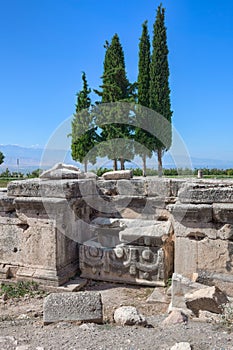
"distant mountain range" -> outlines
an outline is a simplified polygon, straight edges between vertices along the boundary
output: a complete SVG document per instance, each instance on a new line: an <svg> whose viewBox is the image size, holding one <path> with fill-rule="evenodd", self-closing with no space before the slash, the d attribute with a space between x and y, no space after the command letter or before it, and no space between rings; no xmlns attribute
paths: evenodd
<svg viewBox="0 0 233 350"><path fill-rule="evenodd" d="M15 171L19 169L19 171L25 173L38 168L46 169L58 162L62 162L76 165L82 168L81 164L73 161L70 151L60 150L45 150L41 148L27 147L23 147L16 145L0 145L0 151L5 155L4 163L0 167L0 172L5 170L7 168L11 171ZM181 156L176 158L176 163L169 153L164 155L163 162L164 168L188 167L192 165L193 168L218 168L220 169L233 168L233 162L228 161L210 159L192 158L187 163L187 159L183 159ZM95 169L101 166L104 167L111 167L113 163L106 158L104 159L98 159L98 163L91 167ZM142 165L141 159L139 157L135 157L134 161L126 165L134 168ZM156 159L152 158L147 160L147 168L157 168Z"/></svg>

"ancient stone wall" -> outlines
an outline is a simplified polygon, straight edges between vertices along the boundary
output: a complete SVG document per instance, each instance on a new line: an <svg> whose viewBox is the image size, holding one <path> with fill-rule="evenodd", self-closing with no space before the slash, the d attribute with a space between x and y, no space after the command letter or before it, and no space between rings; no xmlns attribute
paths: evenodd
<svg viewBox="0 0 233 350"><path fill-rule="evenodd" d="M0 278L34 279L48 285L60 285L76 274L89 278L156 286L165 285L173 270L191 279L195 273L198 278L206 283L219 285L223 290L232 288L233 220L233 182L229 181L186 179L159 179L154 177L110 180L98 179L92 177L75 179L37 179L12 182L8 187L7 192L0 191Z"/></svg>

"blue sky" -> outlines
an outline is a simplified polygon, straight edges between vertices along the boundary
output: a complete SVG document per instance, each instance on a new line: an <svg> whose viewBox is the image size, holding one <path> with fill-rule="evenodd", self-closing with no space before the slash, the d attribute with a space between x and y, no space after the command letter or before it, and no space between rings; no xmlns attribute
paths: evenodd
<svg viewBox="0 0 233 350"><path fill-rule="evenodd" d="M81 87L81 71L86 72L89 85L93 88L98 88L103 70L104 49L103 45L106 39L110 41L114 33L118 33L124 49L128 77L133 83L137 78L138 52L139 38L141 34L141 25L147 18L151 34L157 7L161 1L152 0L0 0L0 115L1 121L0 144L18 144L24 146L38 145L44 146L57 126L73 113L76 100L75 95ZM173 124L183 139L192 157L213 158L233 161L232 133L233 129L233 6L233 0L164 0L163 4L166 9L166 20L169 50L170 81L173 116ZM93 95L93 100L99 99Z"/></svg>

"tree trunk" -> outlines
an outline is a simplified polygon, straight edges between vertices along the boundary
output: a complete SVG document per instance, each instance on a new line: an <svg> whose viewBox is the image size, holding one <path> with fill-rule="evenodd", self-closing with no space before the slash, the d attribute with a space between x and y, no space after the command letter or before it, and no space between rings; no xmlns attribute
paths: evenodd
<svg viewBox="0 0 233 350"><path fill-rule="evenodd" d="M88 163L86 159L84 162L84 171L86 174L87 170L87 165Z"/></svg>
<svg viewBox="0 0 233 350"><path fill-rule="evenodd" d="M125 170L125 163L124 165L125 162L123 157L120 158L121 170Z"/></svg>
<svg viewBox="0 0 233 350"><path fill-rule="evenodd" d="M142 158L143 164L143 176L146 177L146 155L144 154Z"/></svg>
<svg viewBox="0 0 233 350"><path fill-rule="evenodd" d="M161 177L162 177L162 168L163 170L162 163L162 149L158 149L157 151L158 161L158 176Z"/></svg>
<svg viewBox="0 0 233 350"><path fill-rule="evenodd" d="M113 170L116 171L117 171L117 159L114 159L113 162Z"/></svg>

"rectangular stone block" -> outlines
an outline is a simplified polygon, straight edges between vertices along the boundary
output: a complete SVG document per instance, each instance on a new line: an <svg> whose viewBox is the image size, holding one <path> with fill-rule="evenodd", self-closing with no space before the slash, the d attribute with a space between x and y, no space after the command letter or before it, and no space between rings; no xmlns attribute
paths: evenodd
<svg viewBox="0 0 233 350"><path fill-rule="evenodd" d="M37 178L39 179L32 179L17 181L10 182L8 186L8 196L17 197L43 197L72 198L88 196L88 195L97 196L96 179L70 180L65 179L57 180L48 180Z"/></svg>
<svg viewBox="0 0 233 350"><path fill-rule="evenodd" d="M208 182L204 182L200 183L188 184L182 187L179 193L179 199L181 203L207 204L220 203L233 203L233 184L229 185L230 184L225 184L213 183L209 184Z"/></svg>
<svg viewBox="0 0 233 350"><path fill-rule="evenodd" d="M214 203L213 206L213 216L215 221L217 222L224 223L233 224L233 203Z"/></svg>
<svg viewBox="0 0 233 350"><path fill-rule="evenodd" d="M193 273L197 272L198 266L198 254L197 241L187 239L187 238L180 237L176 237L175 240L175 261L174 272L182 275L190 279L192 278L193 274Z"/></svg>
<svg viewBox="0 0 233 350"><path fill-rule="evenodd" d="M162 179L154 177L150 178L146 178L147 190L147 195L150 197L163 197L163 198L172 196L171 195L171 192L170 179Z"/></svg>
<svg viewBox="0 0 233 350"><path fill-rule="evenodd" d="M190 240L198 241L202 240L207 237L213 239L217 239L219 235L219 231L215 224L210 222L211 223L202 223L194 222L190 221L181 223L175 220L173 224L174 226L175 237L185 237Z"/></svg>
<svg viewBox="0 0 233 350"><path fill-rule="evenodd" d="M124 246L120 245L113 249L100 247L96 243L96 246L92 245L84 245L80 246L80 253L79 257L80 261L81 277L107 281L155 286L164 286L170 273L173 268L173 248L172 244L168 245L168 259L166 262L165 259L166 251L158 247L128 246Z"/></svg>
<svg viewBox="0 0 233 350"><path fill-rule="evenodd" d="M88 322L103 323L103 314L102 305L101 294L96 292L71 292L66 293L52 293L44 299L43 314L43 318L44 324L49 324L54 322L63 321L77 321Z"/></svg>
<svg viewBox="0 0 233 350"><path fill-rule="evenodd" d="M117 183L117 192L119 195L132 196L146 196L147 194L147 185L144 179L131 179L130 181L126 180L118 180Z"/></svg>
<svg viewBox="0 0 233 350"><path fill-rule="evenodd" d="M170 205L169 207L173 216L176 221L181 222L185 222L187 221L191 223L198 223L199 225L203 223L208 223L212 221L213 217L212 212L213 212L212 205L204 204L194 205L196 204L183 204L177 203L174 205Z"/></svg>
<svg viewBox="0 0 233 350"><path fill-rule="evenodd" d="M205 238L201 240L193 240L186 238L181 237L177 237L175 241L175 272L184 275L185 277L192 278L193 273L197 273L201 270L220 274L232 274L233 258L233 243L225 240Z"/></svg>

